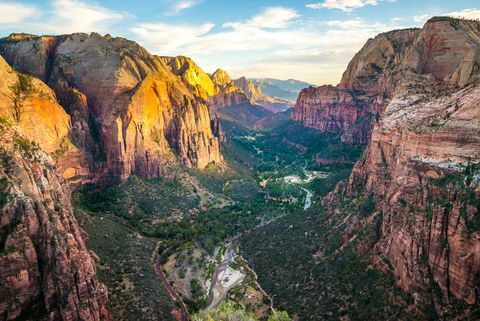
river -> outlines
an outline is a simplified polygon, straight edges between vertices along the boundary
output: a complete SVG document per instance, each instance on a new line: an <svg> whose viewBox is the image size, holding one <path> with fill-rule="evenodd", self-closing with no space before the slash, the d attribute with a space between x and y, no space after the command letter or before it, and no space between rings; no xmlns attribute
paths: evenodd
<svg viewBox="0 0 480 321"><path fill-rule="evenodd" d="M304 210L306 210L310 208L311 206L311 201L312 193L308 190L304 188L302 188L302 189L307 192L304 206Z"/></svg>

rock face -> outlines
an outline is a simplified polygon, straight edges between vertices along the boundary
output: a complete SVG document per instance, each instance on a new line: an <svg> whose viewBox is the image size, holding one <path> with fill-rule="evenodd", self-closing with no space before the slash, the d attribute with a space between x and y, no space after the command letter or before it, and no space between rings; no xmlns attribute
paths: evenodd
<svg viewBox="0 0 480 321"><path fill-rule="evenodd" d="M329 132L342 133L342 141L354 143L367 143L374 122L392 98L399 83L407 72L413 72L417 74L428 74L451 85L464 86L477 79L480 64L478 22L445 18L433 18L421 29L410 29L388 32L369 40L349 64L337 88L338 94L330 87L320 87L316 90L310 88L301 92L291 119L302 122L306 126ZM351 98L344 101L343 96L351 96Z"/></svg>
<svg viewBox="0 0 480 321"><path fill-rule="evenodd" d="M374 195L379 209L383 212L382 237L375 247L375 255L386 259L391 264L386 268L394 273L401 287L414 294L419 303L426 298L425 293L438 285L446 303L452 298L462 299L470 304L479 303L477 287L480 269L480 230L476 223L479 218L480 202L479 167L480 157L480 86L471 86L452 93L438 85L426 85L416 81L410 89L397 93L387 107L381 120L375 127L364 160L357 163L350 178L348 190L352 194L365 189ZM427 90L426 94L418 94L419 85ZM449 94L435 98L435 93L441 91Z"/></svg>
<svg viewBox="0 0 480 321"><path fill-rule="evenodd" d="M414 40L419 31L415 29L408 29L381 34L374 38L369 40L348 65L347 69L344 73L340 84L336 87L330 86L312 87L302 90L297 100L292 116L293 120L302 122L305 126L318 129L325 132L341 133L343 142L356 143L367 143L370 135L372 123L385 106L395 85L395 72L405 53Z"/></svg>
<svg viewBox="0 0 480 321"><path fill-rule="evenodd" d="M204 72L194 61L187 57L180 56L178 57L161 57L162 60L169 66L173 73L180 77L195 94L209 104L212 110L216 110L225 107L250 103L249 99L243 90L237 86L233 80L231 79L226 71L219 69L210 75Z"/></svg>
<svg viewBox="0 0 480 321"><path fill-rule="evenodd" d="M469 45L480 38L480 22L446 18L434 18L420 31L408 31L416 34L415 40L401 60L403 70L398 71L399 75L393 82L385 81L382 86L387 92L388 101L374 127L364 158L357 163L345 187L340 186L329 198L343 190L350 197L366 193L372 195L376 205L383 215L380 239L372 245L373 260L381 270L392 272L403 289L413 294L417 304L433 306L441 317L444 312L442 307L458 298L470 304L479 304L480 256L480 91L477 66L477 48ZM340 87L360 86L358 75L366 75L356 59L350 64L354 71L348 69ZM461 46L458 39L469 39Z"/></svg>
<svg viewBox="0 0 480 321"><path fill-rule="evenodd" d="M70 127L70 118L56 102L54 93L40 80L17 73L0 58L0 75L3 81L0 85L0 175L0 276L0 315L3 320L31 319L40 320L108 320L109 316L105 307L108 295L106 287L97 280L94 262L82 239L81 232L72 213L69 194L57 172L53 159L43 151L52 152L62 149Z"/></svg>
<svg viewBox="0 0 480 321"><path fill-rule="evenodd" d="M356 128L363 128L362 124L370 122L372 116L368 112L368 108L365 103L356 100L348 90L330 86L322 86L317 88L311 87L303 90L300 94L292 114L292 120L301 121L304 126L314 128L323 132L334 133L345 133L344 138L348 134L355 137L354 142L359 143L367 143L369 138L368 132L359 131L355 131Z"/></svg>
<svg viewBox="0 0 480 321"><path fill-rule="evenodd" d="M165 165L179 160L184 166L202 168L212 162L221 163L218 138L213 135L210 125L210 115L206 104L193 95L188 88L159 58L152 55L135 43L121 38L102 37L96 34L74 34L66 36L50 37L18 36L5 39L0 45L0 52L10 64L21 71L43 79L55 90L60 102L73 119L73 132L76 142L94 155L97 169L99 161L105 160L105 169L124 180L133 172L146 178L164 176Z"/></svg>
<svg viewBox="0 0 480 321"><path fill-rule="evenodd" d="M242 77L236 80L235 79L235 84L246 93L248 98L254 103L259 105L273 112L283 111L293 106L288 100L271 97L263 93L260 88L246 78Z"/></svg>

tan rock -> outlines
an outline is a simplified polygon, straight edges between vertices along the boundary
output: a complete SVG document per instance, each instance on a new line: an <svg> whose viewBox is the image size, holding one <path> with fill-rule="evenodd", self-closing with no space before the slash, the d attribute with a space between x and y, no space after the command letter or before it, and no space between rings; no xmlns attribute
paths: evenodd
<svg viewBox="0 0 480 321"><path fill-rule="evenodd" d="M0 138L0 148L4 156L10 155L0 163L0 178L6 179L7 187L1 191L9 196L0 203L0 228L5 238L0 251L0 308L0 313L5 320L32 318L38 320L109 320L106 304L108 295L106 288L97 281L94 262L84 244L76 221L72 213L68 191L57 176L54 163L49 156L39 149L33 149L27 154L24 146L20 146L16 143L22 135L22 130L14 125L2 123L0 127L2 134Z"/></svg>
<svg viewBox="0 0 480 321"><path fill-rule="evenodd" d="M122 38L102 37L97 34L73 34L54 38L29 36L20 40L13 39L0 45L0 52L19 69L47 80L56 91L73 121L73 136L90 160L90 167L97 174L109 171L125 180L132 172L147 177L163 176L166 164L175 162L176 157L186 166L202 168L212 162L221 163L218 138L212 134L209 111L205 103L188 88L164 63L161 59L152 55L136 43ZM45 68L29 62L34 60L47 63ZM82 173L85 168L76 168ZM101 164L105 159L105 167Z"/></svg>

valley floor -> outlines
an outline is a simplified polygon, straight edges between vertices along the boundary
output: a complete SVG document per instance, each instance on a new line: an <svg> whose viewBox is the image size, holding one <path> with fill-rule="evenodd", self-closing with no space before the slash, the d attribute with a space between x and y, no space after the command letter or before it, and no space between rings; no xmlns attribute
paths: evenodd
<svg viewBox="0 0 480 321"><path fill-rule="evenodd" d="M99 257L99 277L110 289L110 304L116 320L184 320L183 305L176 295L185 303L189 314L212 309L226 299L239 303L260 319L266 319L277 308L285 310L297 320L320 320L342 316L355 320L369 319L367 311L374 314L385 313L392 316L408 315L408 300L395 287L392 280L369 267L368 258L356 256L351 247L341 252L338 247L338 234L328 229L329 218L322 210L318 200L334 188L338 181L348 176L354 163L362 153L362 146L342 144L338 137L311 130L298 130L299 125L290 121L286 112L278 114L262 124L262 128L253 129L225 120L223 125L228 140L222 151L226 159L227 167L211 166L202 171L186 171L178 169L173 180L143 180L133 176L125 183L100 190L91 185L73 195L77 218L90 237L87 244ZM327 165L315 161L320 158L333 160ZM371 219L368 226L378 224L378 219ZM359 312L354 315L343 313L348 310ZM382 293L393 293L386 299ZM159 270L160 278L155 272L155 265Z"/></svg>

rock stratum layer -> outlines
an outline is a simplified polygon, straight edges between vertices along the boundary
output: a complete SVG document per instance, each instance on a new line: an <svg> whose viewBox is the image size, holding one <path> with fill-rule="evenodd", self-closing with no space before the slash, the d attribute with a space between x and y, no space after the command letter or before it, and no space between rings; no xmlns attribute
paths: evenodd
<svg viewBox="0 0 480 321"><path fill-rule="evenodd" d="M109 314L105 307L108 299L107 288L97 280L94 260L85 245L71 208L69 192L57 170L54 159L48 153L75 148L67 146L67 136L71 128L70 118L56 101L56 95L41 80L17 73L0 57L0 130L2 134L0 138L0 314L1 320L109 320Z"/></svg>
<svg viewBox="0 0 480 321"><path fill-rule="evenodd" d="M450 85L463 87L478 79L478 72L480 64L478 22L465 20L442 18L433 18L421 29L410 29L387 32L369 40L350 62L339 85L305 89L299 96L292 116L293 120L301 122L306 126L318 129L325 132L341 133L343 141L351 143L367 143L373 125L395 94L396 89L406 73L425 74Z"/></svg>
<svg viewBox="0 0 480 321"><path fill-rule="evenodd" d="M432 99L437 91L449 92L437 84L431 84L426 94L418 94L419 83L415 81L410 89L396 95L387 107L381 120L375 127L364 159L356 165L349 181L349 192L353 194L364 189L375 195L377 206L383 213L382 238L375 246L376 261L381 267L394 273L401 287L414 294L419 302L426 299L425 293L438 285L446 302L452 298L462 299L471 304L479 303L478 288L480 265L480 231L477 224L480 207L480 167L476 164L480 163L480 86L472 85L453 93ZM381 258L385 258L390 264L384 265Z"/></svg>
<svg viewBox="0 0 480 321"><path fill-rule="evenodd" d="M202 168L209 164L222 162L218 138L212 132L208 106L196 97L190 90L164 63L161 59L152 55L136 43L121 38L103 37L96 34L73 34L59 37L41 37L25 35L14 35L4 39L0 45L0 52L10 64L20 71L40 78L55 90L60 103L72 118L72 140L91 155L90 166L95 171L107 171L123 179L134 173L147 178L167 175L164 168L177 161L188 167Z"/></svg>
<svg viewBox="0 0 480 321"><path fill-rule="evenodd" d="M383 215L379 240L366 245L372 252L372 257L378 269L394 274L400 287L412 294L418 306L431 307L437 317L445 318L445 307L457 299L472 305L479 305L480 257L480 88L478 65L478 48L471 43L480 39L480 22L446 18L434 18L422 29L396 32L412 34L407 39L408 49L402 59L392 60L401 63L402 69L392 81L382 81L387 104L379 110L381 114L373 129L364 157L355 166L347 184L341 184L324 201L325 205L345 197L353 198L366 194L371 195L377 209ZM325 89L307 90L304 95L313 91L326 107L340 101L345 110L351 104L350 95L340 99L338 93L351 86L362 86L357 76L365 69L357 58L365 55L364 48L349 66L357 71L347 70L340 86L324 93ZM352 238L353 225L344 239ZM311 125L322 126L326 123L321 121ZM386 36L382 35L369 42L375 41ZM466 320L473 317L465 313ZM341 110L339 105L331 110ZM327 132L329 127L319 127ZM398 43L397 48L407 47Z"/></svg>

